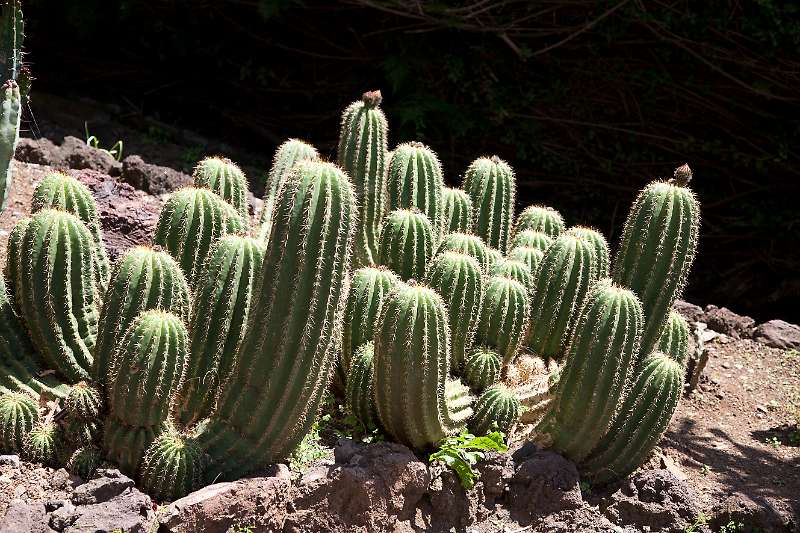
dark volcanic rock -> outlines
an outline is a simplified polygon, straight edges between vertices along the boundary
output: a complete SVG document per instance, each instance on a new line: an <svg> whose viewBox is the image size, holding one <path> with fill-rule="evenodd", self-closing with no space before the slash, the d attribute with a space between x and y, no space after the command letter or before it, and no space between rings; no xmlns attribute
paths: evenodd
<svg viewBox="0 0 800 533"><path fill-rule="evenodd" d="M151 499L146 495L134 488L128 488L116 496L105 502L89 505L78 506L75 511L77 515L70 525L64 529L64 533L108 532L123 531L127 533L148 533L153 531L153 526L156 520Z"/></svg>
<svg viewBox="0 0 800 533"><path fill-rule="evenodd" d="M126 490L135 486L134 481L121 473L115 469L101 469L97 471L97 477L75 488L71 499L73 504L80 505L94 504L105 502L117 496Z"/></svg>
<svg viewBox="0 0 800 533"><path fill-rule="evenodd" d="M140 190L157 195L172 192L178 189L192 184L192 178L188 175L170 168L147 163L138 155L131 155L122 160L121 180Z"/></svg>
<svg viewBox="0 0 800 533"><path fill-rule="evenodd" d="M47 138L34 139L26 138L20 138L15 153L15 159L22 162L59 167L65 164L62 157L60 148Z"/></svg>
<svg viewBox="0 0 800 533"><path fill-rule="evenodd" d="M771 320L756 327L753 335L756 340L772 347L783 349L800 349L800 326L780 320Z"/></svg>
<svg viewBox="0 0 800 533"><path fill-rule="evenodd" d="M121 168L120 163L115 160L108 152L88 146L83 140L71 136L67 136L59 148L62 162L63 165L76 170L88 169L97 171L112 175L118 175Z"/></svg>
<svg viewBox="0 0 800 533"><path fill-rule="evenodd" d="M707 305L705 311L705 321L708 325L710 329L719 333L723 333L735 339L748 338L752 337L752 332L755 322L752 318L745 316L739 315L724 307L720 308L713 305Z"/></svg>
<svg viewBox="0 0 800 533"><path fill-rule="evenodd" d="M20 499L16 499L11 501L4 517L0 518L0 533L19 533L24 532L37 533L45 531L45 528L49 529L46 524L45 517L45 506L42 502L28 503Z"/></svg>
<svg viewBox="0 0 800 533"><path fill-rule="evenodd" d="M701 307L682 300L678 300L673 305L673 309L679 313L690 323L700 321L705 321L705 313Z"/></svg>
<svg viewBox="0 0 800 533"><path fill-rule="evenodd" d="M766 533L796 531L799 525L797 517L789 506L784 503L765 498L752 499L739 493L729 496L712 510L710 524L715 531L731 522L742 524L743 528L735 531Z"/></svg>

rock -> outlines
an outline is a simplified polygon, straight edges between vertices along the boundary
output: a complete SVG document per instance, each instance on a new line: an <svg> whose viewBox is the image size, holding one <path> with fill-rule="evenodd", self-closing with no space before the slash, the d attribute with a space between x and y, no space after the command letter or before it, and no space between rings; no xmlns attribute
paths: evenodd
<svg viewBox="0 0 800 533"><path fill-rule="evenodd" d="M508 487L508 481L514 476L514 465L511 456L506 453L491 452L487 454L485 459L477 464L475 468L480 473L479 487L483 490L484 505L490 508L494 506L498 500L503 498Z"/></svg>
<svg viewBox="0 0 800 533"><path fill-rule="evenodd" d="M62 163L69 168L78 170L85 169L95 170L107 174L119 174L119 170L122 166L108 152L88 146L84 141L72 136L66 136L60 148Z"/></svg>
<svg viewBox="0 0 800 533"><path fill-rule="evenodd" d="M541 517L534 531L552 533L573 533L577 532L586 533L641 533L641 530L619 527L609 521L586 504L582 504L579 508L554 512Z"/></svg>
<svg viewBox="0 0 800 533"><path fill-rule="evenodd" d="M737 493L730 496L712 509L709 525L716 531L720 528L727 525L731 522L744 524L744 528L738 531L770 533L774 532L795 531L798 526L797 518L787 504L767 498L759 498L753 499L742 494Z"/></svg>
<svg viewBox="0 0 800 533"><path fill-rule="evenodd" d="M123 531L127 533L149 533L154 530L156 519L151 498L134 488L127 488L121 493L107 501L95 504L79 506L76 511L77 516L74 522L64 529L63 533L109 533Z"/></svg>
<svg viewBox="0 0 800 533"><path fill-rule="evenodd" d="M99 469L97 472L98 477L76 487L71 498L73 504L80 505L94 504L105 502L117 496L127 489L135 486L134 481L121 473L115 469Z"/></svg>
<svg viewBox="0 0 800 533"><path fill-rule="evenodd" d="M514 454L514 460L517 464L516 470L509 482L509 490L507 498L512 517L522 523L528 523L537 516L564 510L580 508L583 504L579 483L578 471L573 463L554 452L539 450L533 445L525 445Z"/></svg>
<svg viewBox="0 0 800 533"><path fill-rule="evenodd" d="M170 168L147 163L138 155L132 155L123 159L120 179L138 189L151 194L158 195L172 192L180 188L192 185L192 178L188 175Z"/></svg>
<svg viewBox="0 0 800 533"><path fill-rule="evenodd" d="M49 515L49 526L56 531L61 532L66 528L75 523L79 516L77 509L72 503L67 502L55 510Z"/></svg>
<svg viewBox="0 0 800 533"><path fill-rule="evenodd" d="M45 502L45 508L47 512L52 512L71 502L67 500L56 499L52 499Z"/></svg>
<svg viewBox="0 0 800 533"><path fill-rule="evenodd" d="M19 533L23 532L38 533L45 531L45 514L46 512L44 504L40 502L29 503L19 499L15 499L10 502L8 508L4 517L0 518L0 533Z"/></svg>
<svg viewBox="0 0 800 533"><path fill-rule="evenodd" d="M189 533L201 531L205 533L225 532L238 525L245 524L252 527L253 531L281 531L287 512L286 505L289 494L291 475L286 465L274 465L266 477L255 477L242 479L237 481L213 484L192 493L170 504L167 511L160 519L162 530L174 533Z"/></svg>
<svg viewBox="0 0 800 533"><path fill-rule="evenodd" d="M20 457L14 453L9 455L0 455L0 465L6 465L18 468L20 467Z"/></svg>
<svg viewBox="0 0 800 533"><path fill-rule="evenodd" d="M756 327L753 335L756 340L769 346L786 350L791 349L800 349L800 326L786 322L782 320L771 320Z"/></svg>
<svg viewBox="0 0 800 533"><path fill-rule="evenodd" d="M686 483L680 480L671 472L665 469L641 471L628 480L618 491L613 494L601 505L604 515L615 524L634 526L640 529L648 526L652 532L671 527L680 530L689 525L697 517L700 510L693 494Z"/></svg>
<svg viewBox="0 0 800 533"><path fill-rule="evenodd" d="M478 513L483 504L483 492L478 482L470 491L465 490L456 474L444 465L437 464L430 467L431 482L429 486L426 500L421 511L422 520L416 520L417 524L427 530L446 531L452 528L463 530L469 525L482 518Z"/></svg>
<svg viewBox="0 0 800 533"><path fill-rule="evenodd" d="M710 329L730 336L735 339L748 338L752 337L752 332L755 322L752 318L736 314L725 307L719 308L713 305L707 305L705 309L705 321Z"/></svg>
<svg viewBox="0 0 800 533"><path fill-rule="evenodd" d="M679 313L690 323L701 321L705 321L705 314L703 310L700 306L686 302L682 300L677 300L673 305L673 309Z"/></svg>
<svg viewBox="0 0 800 533"><path fill-rule="evenodd" d="M57 167L64 165L60 148L47 138L34 139L26 138L20 138L15 153L15 160L23 162Z"/></svg>

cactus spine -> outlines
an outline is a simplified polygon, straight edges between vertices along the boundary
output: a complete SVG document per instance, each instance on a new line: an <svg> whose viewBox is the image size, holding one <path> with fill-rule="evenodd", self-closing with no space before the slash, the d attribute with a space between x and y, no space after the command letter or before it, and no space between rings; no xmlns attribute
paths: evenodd
<svg viewBox="0 0 800 533"><path fill-rule="evenodd" d="M695 256L699 227L699 205L694 194L687 186L691 173L689 167L685 165L676 170L674 179L667 182L652 182L642 190L634 202L625 224L621 244L615 259L613 277L616 282L634 291L641 300L646 319L641 348L643 354L649 354L654 348L662 331L671 307L682 291Z"/></svg>
<svg viewBox="0 0 800 533"><path fill-rule="evenodd" d="M494 348L502 358L504 367L511 363L515 358L524 339L528 324L528 320L530 312L528 291L522 284L509 278L496 276L489 279L486 286L485 295L475 337L475 344L486 345Z"/></svg>
<svg viewBox="0 0 800 533"><path fill-rule="evenodd" d="M0 213L5 208L12 182L12 162L19 137L19 130L21 118L21 97L19 87L14 80L7 80L0 88Z"/></svg>
<svg viewBox="0 0 800 533"><path fill-rule="evenodd" d="M212 191L225 201L234 207L243 220L249 220L248 207L248 189L247 180L241 169L231 160L221 157L207 157L199 162L193 173L194 186L198 188L205 188Z"/></svg>
<svg viewBox="0 0 800 533"><path fill-rule="evenodd" d="M688 343L689 339L689 327L686 320L677 311L670 311L665 328L662 332L657 347L657 351L664 353L672 358L681 365L685 365L687 360L689 347Z"/></svg>
<svg viewBox="0 0 800 533"><path fill-rule="evenodd" d="M445 392L449 366L449 345L450 335L444 302L436 292L423 286L401 286L387 298L375 335L374 380L376 405L381 425L398 441L418 450L425 450L446 436L456 433L472 414L471 408L459 402L449 402Z"/></svg>
<svg viewBox="0 0 800 533"><path fill-rule="evenodd" d="M467 356L463 372L463 378L473 391L481 392L497 382L500 377L500 373L502 362L502 358L500 354L488 348L479 348L474 350Z"/></svg>
<svg viewBox="0 0 800 533"><path fill-rule="evenodd" d="M524 246L513 248L508 255L508 259L522 262L528 267L532 275L536 275L538 267L544 256L544 252L540 249ZM534 279L534 289L535 287L535 277Z"/></svg>
<svg viewBox="0 0 800 533"><path fill-rule="evenodd" d="M596 266L596 275L598 279L609 277L610 261L610 253L608 244L604 236L598 231L591 228L580 226L574 226L567 231L569 233L583 239L592 245L594 252L594 259Z"/></svg>
<svg viewBox="0 0 800 533"><path fill-rule="evenodd" d="M200 437L213 462L209 470L210 477L236 478L259 467L285 457L299 444L312 425L329 379L339 342L346 298L346 273L349 267L357 214L355 197L346 175L333 164L302 161L281 190L276 203L273 230L255 291L247 325L230 383L223 389L216 410Z"/></svg>
<svg viewBox="0 0 800 533"><path fill-rule="evenodd" d="M465 254L474 257L479 263L484 271L488 270L489 262L489 254L488 249L480 237L470 234L456 232L445 235L439 244L436 251L436 255L449 251Z"/></svg>
<svg viewBox="0 0 800 533"><path fill-rule="evenodd" d="M464 188L471 198L473 207L473 225L475 233L483 238L488 246L496 248L503 254L507 251L513 219L516 190L516 184L513 172L510 166L495 155L490 158L479 158L468 167L464 177Z"/></svg>
<svg viewBox="0 0 800 533"><path fill-rule="evenodd" d="M360 346L353 355L346 383L346 400L349 411L368 429L377 427L378 423L375 403L373 382L374 374L374 343L371 341Z"/></svg>
<svg viewBox="0 0 800 533"><path fill-rule="evenodd" d="M204 270L200 284L195 293L190 326L190 358L187 366L178 408L181 421L186 424L202 419L212 411L221 387L228 379L235 364L236 350L245 333L245 329L252 302L253 287L259 274L264 255L264 246L259 240L229 234L218 241Z"/></svg>
<svg viewBox="0 0 800 533"><path fill-rule="evenodd" d="M382 99L380 91L365 92L360 101L356 101L346 108L343 114L338 147L338 163L350 178L360 207L354 266L358 267L376 265L381 227L386 210L386 169L388 153L387 144L388 125L385 116L379 108Z"/></svg>
<svg viewBox="0 0 800 533"><path fill-rule="evenodd" d="M425 276L426 266L433 253L434 239L433 229L430 220L421 212L409 210L397 210L391 212L386 218L381 232L378 259L378 263L392 269L404 282L411 279L422 280Z"/></svg>
<svg viewBox="0 0 800 533"><path fill-rule="evenodd" d="M169 252L182 268L190 286L197 286L199 276L211 250L218 239L227 233L235 233L245 231L247 226L235 209L209 189L185 188L174 193L165 204L160 214L154 239L154 243Z"/></svg>
<svg viewBox="0 0 800 533"><path fill-rule="evenodd" d="M606 434L597 445L589 457L582 463L581 468L596 484L627 476L642 464L665 432L676 409L681 396L684 376L684 367L666 355L656 352L644 359L629 391L619 410L619 414Z"/></svg>
<svg viewBox="0 0 800 533"><path fill-rule="evenodd" d="M511 259L507 259L503 258L493 264L489 272L490 276L495 276L504 277L515 280L524 286L530 294L533 290L533 277L530 268L522 261Z"/></svg>
<svg viewBox="0 0 800 533"><path fill-rule="evenodd" d="M472 230L472 202L467 193L460 189L446 187L442 189L442 222L441 226L443 234L455 232L468 233Z"/></svg>
<svg viewBox="0 0 800 533"><path fill-rule="evenodd" d="M454 252L445 252L436 256L429 264L427 282L430 287L436 290L443 299L448 311L448 319L451 335L451 371L458 371L463 367L466 351L472 344L482 307L484 291L484 282L479 264L476 259L468 255Z"/></svg>
<svg viewBox="0 0 800 533"><path fill-rule="evenodd" d="M594 252L590 244L574 235L565 234L558 237L546 252L537 270L534 284L535 288L531 303L531 325L527 339L527 346L533 353L542 357L560 358L561 354L591 283L595 277Z"/></svg>
<svg viewBox="0 0 800 533"><path fill-rule="evenodd" d="M519 247L528 247L540 250L543 252L551 245L554 239L541 231L524 230L515 234L512 240L511 245L512 249Z"/></svg>
<svg viewBox="0 0 800 533"><path fill-rule="evenodd" d="M442 191L444 184L441 166L436 155L429 147L417 142L413 142L400 145L393 151L388 170L388 188L389 210L408 209L415 208L427 216L433 226L437 239L441 233L442 223Z"/></svg>
<svg viewBox="0 0 800 533"><path fill-rule="evenodd" d="M542 232L546 235L552 238L558 237L564 230L565 226L563 218L558 211L546 206L535 205L528 207L521 212L517 219L515 226L515 235L519 235L523 231L528 230Z"/></svg>
<svg viewBox="0 0 800 533"><path fill-rule="evenodd" d="M475 435L482 436L490 432L495 424L498 430L507 434L519 419L522 410L520 401L510 389L502 384L496 384L484 391L475 404L473 417L470 421L470 429Z"/></svg>
<svg viewBox="0 0 800 533"><path fill-rule="evenodd" d="M48 466L54 466L56 457L57 446L59 445L58 438L58 429L55 423L48 421L39 421L24 438L22 451L25 458L30 462L41 463Z"/></svg>
<svg viewBox="0 0 800 533"><path fill-rule="evenodd" d="M94 375L101 384L105 385L110 364L117 344L131 324L141 312L156 309L168 311L188 322L190 307L189 289L182 271L175 260L167 253L144 247L136 247L127 251L115 264L100 315L94 365Z"/></svg>
<svg viewBox="0 0 800 533"><path fill-rule="evenodd" d="M641 304L632 292L614 285L610 279L606 278L594 284L581 312L567 351L566 361L560 377L552 414L553 427L550 432L555 449L575 462L580 462L588 455L607 430L626 390L636 355L643 322Z"/></svg>
<svg viewBox="0 0 800 533"><path fill-rule="evenodd" d="M32 429L39 419L37 404L31 397L21 393L10 392L0 395L0 449L5 453L15 453L22 450L26 436Z"/></svg>
<svg viewBox="0 0 800 533"><path fill-rule="evenodd" d="M183 435L167 423L165 428L147 449L143 457L139 470L139 483L150 495L159 500L174 501L199 488L203 482L205 462L202 450L193 437Z"/></svg>

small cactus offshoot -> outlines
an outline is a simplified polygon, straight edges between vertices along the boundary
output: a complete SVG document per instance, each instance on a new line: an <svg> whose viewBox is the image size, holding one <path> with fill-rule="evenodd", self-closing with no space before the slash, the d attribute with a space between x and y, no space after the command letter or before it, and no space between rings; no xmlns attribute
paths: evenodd
<svg viewBox="0 0 800 533"><path fill-rule="evenodd" d="M39 419L38 408L35 400L25 394L12 392L0 394L0 449L4 453L19 453L23 448L25 439Z"/></svg>
<svg viewBox="0 0 800 533"><path fill-rule="evenodd" d="M518 421L522 410L521 403L512 390L502 384L497 384L485 390L475 403L474 408L474 414L470 422L470 430L476 435L485 435L496 426L499 431L507 434Z"/></svg>
<svg viewBox="0 0 800 533"><path fill-rule="evenodd" d="M477 392L481 392L498 381L500 377L502 361L500 354L488 348L477 348L470 352L466 359L463 371L463 379L472 390Z"/></svg>

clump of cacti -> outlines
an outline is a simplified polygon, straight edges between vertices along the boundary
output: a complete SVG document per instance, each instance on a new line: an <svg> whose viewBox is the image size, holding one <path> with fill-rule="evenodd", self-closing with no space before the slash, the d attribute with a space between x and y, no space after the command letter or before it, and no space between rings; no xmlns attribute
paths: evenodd
<svg viewBox="0 0 800 533"><path fill-rule="evenodd" d="M242 218L248 219L247 179L241 169L229 159L221 157L209 157L200 161L195 168L192 176L195 187L208 189L214 192L229 204L233 206Z"/></svg>
<svg viewBox="0 0 800 533"><path fill-rule="evenodd" d="M469 195L472 201L473 209L473 231L482 238L488 246L498 249L502 253L506 252L511 233L513 222L513 213L516 196L516 184L513 171L507 163L496 156L488 158L479 158L470 165L464 176L464 189Z"/></svg>
<svg viewBox="0 0 800 533"><path fill-rule="evenodd" d="M485 390L474 404L474 415L470 421L470 430L477 435L485 435L494 428L504 433L508 432L519 419L522 409L521 404L515 393L503 384L497 384Z"/></svg>
<svg viewBox="0 0 800 533"><path fill-rule="evenodd" d="M378 257L378 263L389 268L398 274L401 279L405 281L412 279L421 280L425 278L426 266L433 253L435 233L430 220L422 213L416 210L401 209L393 211L386 216L381 232Z"/></svg>

